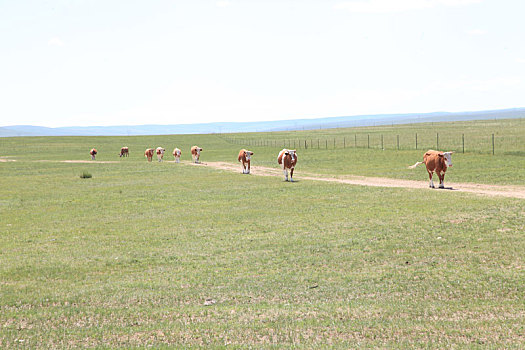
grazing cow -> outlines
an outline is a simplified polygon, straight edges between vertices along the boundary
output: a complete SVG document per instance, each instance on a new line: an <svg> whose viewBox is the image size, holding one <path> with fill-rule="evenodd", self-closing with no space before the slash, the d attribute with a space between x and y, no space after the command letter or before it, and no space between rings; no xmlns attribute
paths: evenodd
<svg viewBox="0 0 525 350"><path fill-rule="evenodd" d="M192 148L191 146L191 152L192 158L194 163L200 163L199 159L200 157L200 153L203 149L197 146L193 146Z"/></svg>
<svg viewBox="0 0 525 350"><path fill-rule="evenodd" d="M428 172L430 181L429 186L431 188L435 188L433 181L433 173L435 172L438 176L440 181L439 188L444 188L444 181L445 173L448 167L452 167L451 156L454 152L444 152L429 150L423 155L423 162L417 162L408 168L413 169L419 165L425 163L427 171Z"/></svg>
<svg viewBox="0 0 525 350"><path fill-rule="evenodd" d="M125 156L123 157L128 157L129 155L129 148L127 147L122 147L120 151L120 152L119 156L121 157Z"/></svg>
<svg viewBox="0 0 525 350"><path fill-rule="evenodd" d="M160 162L163 160L163 156L165 151L165 149L161 147L157 147L156 152L158 159L159 163Z"/></svg>
<svg viewBox="0 0 525 350"><path fill-rule="evenodd" d="M284 174L285 176L285 181L288 181L288 169L290 169L290 181L293 182L293 174L295 166L297 162L297 155L296 150L290 150L284 149L279 152L278 159L278 164L282 165Z"/></svg>
<svg viewBox="0 0 525 350"><path fill-rule="evenodd" d="M150 148L146 149L146 150L144 154L146 158L147 157L148 162L151 162L152 160L153 155L155 151L154 149Z"/></svg>
<svg viewBox="0 0 525 350"><path fill-rule="evenodd" d="M245 174L250 174L250 159L251 157L254 153L250 151L243 149L241 149L238 156L238 161L241 162L242 168L242 173Z"/></svg>
<svg viewBox="0 0 525 350"><path fill-rule="evenodd" d="M176 164L177 163L180 163L181 151L180 149L176 148L173 151L173 155L175 159Z"/></svg>
<svg viewBox="0 0 525 350"><path fill-rule="evenodd" d="M94 148L90 150L91 159L94 160L95 160L95 157L97 153L97 150Z"/></svg>

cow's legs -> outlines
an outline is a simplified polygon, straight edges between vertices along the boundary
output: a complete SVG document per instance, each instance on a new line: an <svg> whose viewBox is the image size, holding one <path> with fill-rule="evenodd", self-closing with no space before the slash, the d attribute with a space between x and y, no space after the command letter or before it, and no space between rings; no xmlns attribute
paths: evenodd
<svg viewBox="0 0 525 350"><path fill-rule="evenodd" d="M444 173L443 175L439 174L438 174L440 182L439 187L440 188L444 188Z"/></svg>
<svg viewBox="0 0 525 350"><path fill-rule="evenodd" d="M241 162L242 173L245 174L245 164Z"/></svg>
<svg viewBox="0 0 525 350"><path fill-rule="evenodd" d="M293 176L294 168L291 168L290 173L290 181L293 182Z"/></svg>
<svg viewBox="0 0 525 350"><path fill-rule="evenodd" d="M435 188L433 181L433 172L429 171L428 172L430 181L429 186L431 188Z"/></svg>
<svg viewBox="0 0 525 350"><path fill-rule="evenodd" d="M247 166L247 170L246 174L250 174L250 164L248 161Z"/></svg>
<svg viewBox="0 0 525 350"><path fill-rule="evenodd" d="M288 171L285 167L283 170L285 178L285 181L288 181Z"/></svg>

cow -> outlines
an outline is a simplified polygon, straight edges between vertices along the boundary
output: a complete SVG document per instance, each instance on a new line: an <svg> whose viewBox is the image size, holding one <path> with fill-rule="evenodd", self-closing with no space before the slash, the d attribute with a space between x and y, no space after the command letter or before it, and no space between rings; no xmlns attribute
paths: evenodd
<svg viewBox="0 0 525 350"><path fill-rule="evenodd" d="M156 152L158 159L159 163L160 162L163 160L163 156L165 151L165 149L161 147L157 147Z"/></svg>
<svg viewBox="0 0 525 350"><path fill-rule="evenodd" d="M129 155L129 148L127 147L122 147L119 154L119 157L128 157Z"/></svg>
<svg viewBox="0 0 525 350"><path fill-rule="evenodd" d="M152 160L153 155L155 151L155 150L151 148L147 148L149 149L146 149L144 154L148 161L149 162L153 161Z"/></svg>
<svg viewBox="0 0 525 350"><path fill-rule="evenodd" d="M176 164L177 163L180 163L181 151L180 149L176 148L173 151L173 155L175 159Z"/></svg>
<svg viewBox="0 0 525 350"><path fill-rule="evenodd" d="M94 148L93 147L90 151L91 159L94 160L95 160L95 157L97 153L97 150Z"/></svg>
<svg viewBox="0 0 525 350"><path fill-rule="evenodd" d="M293 174L295 166L297 162L298 157L297 156L296 150L292 150L284 149L279 152L278 159L278 164L282 165L285 178L285 181L288 181L288 169L290 169L290 181L293 182Z"/></svg>
<svg viewBox="0 0 525 350"><path fill-rule="evenodd" d="M431 188L435 188L433 181L433 174L434 172L438 175L440 183L438 188L444 188L444 178L448 167L452 167L451 155L455 152L451 151L447 152L443 152L432 150L428 150L423 157L423 162L417 162L413 165L408 168L414 169L419 165L425 163L426 167L429 177L430 181L429 186Z"/></svg>
<svg viewBox="0 0 525 350"><path fill-rule="evenodd" d="M241 162L242 168L242 173L245 174L250 174L250 159L253 154L255 154L251 151L245 150L246 149L241 149L238 156L238 161Z"/></svg>
<svg viewBox="0 0 525 350"><path fill-rule="evenodd" d="M197 146L192 146L191 148L191 152L192 158L194 163L200 163L199 159L200 157L200 153L203 149Z"/></svg>

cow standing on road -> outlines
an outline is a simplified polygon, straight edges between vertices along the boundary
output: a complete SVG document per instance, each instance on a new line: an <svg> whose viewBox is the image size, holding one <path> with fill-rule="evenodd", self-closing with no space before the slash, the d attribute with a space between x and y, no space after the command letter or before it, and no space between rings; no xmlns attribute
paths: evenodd
<svg viewBox="0 0 525 350"><path fill-rule="evenodd" d="M192 148L191 146L191 152L192 158L194 163L200 163L199 159L200 157L200 153L203 149L197 146L193 146Z"/></svg>
<svg viewBox="0 0 525 350"><path fill-rule="evenodd" d="M426 167L429 177L430 181L429 186L431 188L435 188L433 181L433 173L435 172L438 176L440 181L439 188L444 188L444 178L448 167L452 167L451 155L455 152L443 152L432 150L428 150L423 157L423 162L417 162L413 165L408 168L414 169L419 165L425 163Z"/></svg>
<svg viewBox="0 0 525 350"><path fill-rule="evenodd" d="M177 163L180 163L181 151L180 149L176 148L173 151L173 155L175 159L176 164Z"/></svg>
<svg viewBox="0 0 525 350"><path fill-rule="evenodd" d="M241 162L242 168L242 173L245 174L250 174L250 161L251 157L254 153L250 151L243 149L241 149L238 156L238 161Z"/></svg>
<svg viewBox="0 0 525 350"><path fill-rule="evenodd" d="M288 181L288 170L290 170L290 181L293 182L293 174L295 166L297 162L297 155L296 150L290 150L285 149L281 150L278 156L278 164L282 165L285 178L285 181Z"/></svg>
<svg viewBox="0 0 525 350"><path fill-rule="evenodd" d="M165 149L161 147L157 147L156 152L158 159L159 163L160 162L163 160L163 156L165 151Z"/></svg>

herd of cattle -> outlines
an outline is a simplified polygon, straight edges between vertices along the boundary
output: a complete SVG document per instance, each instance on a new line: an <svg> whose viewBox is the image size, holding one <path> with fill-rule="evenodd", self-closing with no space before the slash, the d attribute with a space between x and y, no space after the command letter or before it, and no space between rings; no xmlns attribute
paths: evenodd
<svg viewBox="0 0 525 350"><path fill-rule="evenodd" d="M425 163L430 180L429 187L435 188L433 181L433 174L436 173L440 181L439 188L444 188L444 177L448 167L452 167L451 155L455 152L445 152L430 150L423 155L423 162L417 162L408 168L414 169L419 165ZM283 149L279 153L277 159L278 164L282 166L285 180L293 182L293 177L294 169L297 163L297 154L296 150ZM245 149L241 149L238 156L238 160L241 164L243 174L250 174L250 163L251 157L254 153ZM161 147L157 147L157 149L147 148L144 154L148 161L151 162L155 152L160 163L163 159L165 149ZM203 149L197 146L191 146L191 152L193 163L199 163L200 154ZM176 163L179 163L182 152L178 147L173 150L173 155ZM119 154L120 157L129 157L129 147L122 147ZM89 151L93 161L98 151L94 148Z"/></svg>

